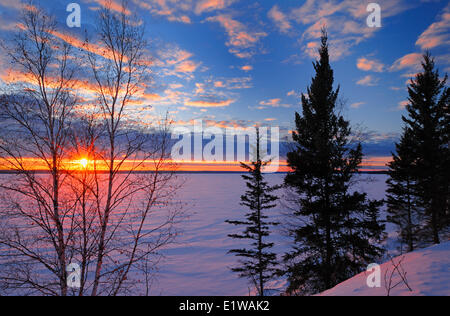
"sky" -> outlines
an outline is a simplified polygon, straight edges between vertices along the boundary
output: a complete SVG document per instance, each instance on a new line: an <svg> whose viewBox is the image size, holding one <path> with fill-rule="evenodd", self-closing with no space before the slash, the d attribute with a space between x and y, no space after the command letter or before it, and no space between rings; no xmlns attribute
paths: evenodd
<svg viewBox="0 0 450 316"><path fill-rule="evenodd" d="M356 127L365 131L372 155L387 155L401 132L409 79L420 70L421 54L429 49L442 73L450 71L450 2L434 0L347 0L341 1L301 0L268 1L236 0L131 0L130 11L138 14L146 26L146 36L150 44L149 53L154 61L152 81L143 95L143 104L152 106L140 108L139 117L144 123L168 111L176 122L187 124L201 118L207 125L223 127L243 127L261 124L279 127L286 134L294 128L294 113L301 110L300 94L305 93L314 73L312 62L316 59L321 27L326 26L329 32L332 66L335 71L335 82L341 86L341 99L345 105L343 114ZM106 0L40 0L40 4L58 19L60 32L82 39L85 30L92 29L98 9L106 4ZM17 0L0 0L0 28L4 37L15 31L21 6ZM67 5L73 1L81 6L81 28L70 28L66 25ZM367 4L377 2L381 9L381 28L372 28L367 25ZM11 80L4 56L0 55L0 79L5 83Z"/></svg>

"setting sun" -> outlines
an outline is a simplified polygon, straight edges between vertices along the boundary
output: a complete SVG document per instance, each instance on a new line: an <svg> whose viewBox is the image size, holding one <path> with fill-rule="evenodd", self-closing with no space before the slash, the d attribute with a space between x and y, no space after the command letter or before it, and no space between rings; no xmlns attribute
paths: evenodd
<svg viewBox="0 0 450 316"><path fill-rule="evenodd" d="M80 160L79 163L83 168L86 168L88 164L88 160L85 158L84 158Z"/></svg>

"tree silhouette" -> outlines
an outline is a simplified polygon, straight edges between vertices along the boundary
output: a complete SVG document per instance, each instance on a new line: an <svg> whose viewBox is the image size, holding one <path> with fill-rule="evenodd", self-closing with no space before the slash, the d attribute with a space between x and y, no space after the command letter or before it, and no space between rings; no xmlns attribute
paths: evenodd
<svg viewBox="0 0 450 316"><path fill-rule="evenodd" d="M351 193L351 184L362 162L362 144L352 147L350 138L351 130L349 122L335 112L340 89L333 90L334 74L329 62L328 37L324 29L321 41L320 58L314 65L316 73L306 95L302 95L303 115L296 113L296 129L293 134L296 149L288 154L288 163L292 170L285 178L285 183L288 190L288 200L291 204L292 213L289 219L289 233L293 240L293 250L285 255L286 271L289 282L289 291L294 294L312 294L326 290L362 271L370 263L375 261L382 253L382 248L376 245L383 235L384 226L378 223L379 209L382 202L369 200L366 194L358 192Z"/></svg>
<svg viewBox="0 0 450 316"><path fill-rule="evenodd" d="M265 180L263 174L263 169L271 162L263 161L260 149L260 132L257 128L256 139L256 156L254 161L249 165L241 162L242 167L249 173L241 177L246 181L247 189L246 194L241 197L241 205L247 207L251 212L246 214L246 221L227 221L227 223L238 226L245 226L246 228L242 234L237 234L229 235L230 238L241 240L252 240L251 248L237 249L230 250L230 254L234 254L238 257L244 258L240 263L241 267L233 268L232 271L240 274L240 277L248 279L254 283L260 296L264 296L266 292L266 283L273 278L277 261L277 255L269 250L275 245L265 241L270 235L270 228L279 224L275 222L269 222L268 217L265 212L276 207L277 196L272 194L279 187L271 187Z"/></svg>

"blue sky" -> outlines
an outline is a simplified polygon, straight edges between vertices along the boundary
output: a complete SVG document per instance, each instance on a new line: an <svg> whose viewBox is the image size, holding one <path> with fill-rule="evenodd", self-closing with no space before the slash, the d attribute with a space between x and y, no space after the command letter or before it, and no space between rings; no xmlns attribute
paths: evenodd
<svg viewBox="0 0 450 316"><path fill-rule="evenodd" d="M130 10L138 13L146 25L151 54L154 58L153 81L143 96L144 102L153 108L142 108L141 120L151 120L168 110L176 121L187 124L194 119L204 119L209 125L228 126L250 126L256 123L279 126L285 131L292 130L294 111L300 111L299 93L305 92L313 74L312 63L316 55L320 27L327 25L331 43L332 66L335 70L336 84L340 84L345 116L356 126L363 126L373 142L394 140L401 131L404 102L407 98L406 82L419 70L421 53L428 48L435 57L442 74L450 70L450 6L448 2L427 0L318 1L186 0L131 0ZM73 1L41 0L40 4L57 17L62 32L82 39L85 29L90 30L97 10L106 0L79 0L82 14L82 25L80 29L67 27L65 22L67 15L66 6ZM20 7L16 0L0 0L0 27L4 35L14 31ZM369 28L365 22L369 14L366 9L369 2L376 2L381 6L382 28ZM2 62L2 80L7 81L7 65Z"/></svg>

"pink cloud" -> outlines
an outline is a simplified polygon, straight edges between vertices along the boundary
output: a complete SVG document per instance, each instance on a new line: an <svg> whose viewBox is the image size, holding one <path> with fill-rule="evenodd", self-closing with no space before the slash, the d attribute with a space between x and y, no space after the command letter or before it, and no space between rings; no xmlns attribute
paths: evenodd
<svg viewBox="0 0 450 316"><path fill-rule="evenodd" d="M410 104L411 103L407 100L399 102L398 107L399 110L402 110L406 108L406 106Z"/></svg>
<svg viewBox="0 0 450 316"><path fill-rule="evenodd" d="M246 26L242 23L234 19L230 15L224 14L208 18L207 21L219 23L225 30L228 35L228 40L226 44L230 48L230 52L234 54L240 58L248 58L254 55L254 49L261 38L268 36L265 32L257 32L249 31Z"/></svg>
<svg viewBox="0 0 450 316"><path fill-rule="evenodd" d="M278 21L285 21L291 25L295 22L306 27L299 41L303 46L302 51L309 57L316 58L317 54L316 47L311 47L311 41L318 41L321 35L321 29L326 26L330 34L330 55L332 60L338 60L350 54L353 47L370 38L377 32L377 28L370 28L366 26L367 8L368 2L356 0L331 1L325 0L305 0L301 6L290 10L285 14L284 19L278 17ZM406 10L411 7L406 0L378 0L377 2L383 9L383 18L385 18L396 15Z"/></svg>
<svg viewBox="0 0 450 316"><path fill-rule="evenodd" d="M231 5L232 3L236 1L237 0L199 0L195 7L195 12L196 14L200 14L204 12L208 12L223 9Z"/></svg>
<svg viewBox="0 0 450 316"><path fill-rule="evenodd" d="M381 62L374 60L370 60L366 58L359 58L357 62L357 65L358 69L365 71L383 72L385 67Z"/></svg>
<svg viewBox="0 0 450 316"><path fill-rule="evenodd" d="M370 75L367 76L361 79L357 82L357 85L366 86L376 86L379 80Z"/></svg>
<svg viewBox="0 0 450 316"><path fill-rule="evenodd" d="M194 62L189 60L190 61L185 61L179 64L175 67L175 72L180 73L192 73L196 71L199 65Z"/></svg>
<svg viewBox="0 0 450 316"><path fill-rule="evenodd" d="M112 10L120 13L125 12L126 15L130 15L132 13L127 9L125 9L121 3L115 0L87 0L87 2L92 2L96 3L101 6L105 8L109 8Z"/></svg>
<svg viewBox="0 0 450 316"><path fill-rule="evenodd" d="M151 14L165 17L172 22L179 22L187 24L192 24L191 14L200 15L206 13L225 9L238 0L134 0L134 2L144 9L149 11Z"/></svg>
<svg viewBox="0 0 450 316"><path fill-rule="evenodd" d="M167 76L171 76L184 77L189 79L193 79L193 73L196 72L202 63L191 60L193 54L181 48L177 45L167 45L167 47L161 49L157 52L158 58L155 62L155 65L163 69L161 73Z"/></svg>
<svg viewBox="0 0 450 316"><path fill-rule="evenodd" d="M231 100L215 101L209 101L205 100L191 101L190 100L185 102L185 105L191 107L209 108L226 107L230 106L231 104L235 102L235 100L229 99Z"/></svg>
<svg viewBox="0 0 450 316"><path fill-rule="evenodd" d="M367 104L364 102L356 102L358 103L354 103L350 105L350 107L355 109L359 109L361 106Z"/></svg>
<svg viewBox="0 0 450 316"><path fill-rule="evenodd" d="M288 33L292 28L292 26L287 16L279 9L278 5L276 5L268 12L268 17L273 20L273 21L280 31L282 33Z"/></svg>
<svg viewBox="0 0 450 316"><path fill-rule="evenodd" d="M389 70L394 71L398 71L407 68L419 69L421 64L422 56L422 54L418 53L411 53L400 58L396 61L394 63Z"/></svg>
<svg viewBox="0 0 450 316"><path fill-rule="evenodd" d="M260 104L262 107L257 108L260 109L265 109L263 108L268 107L281 108L279 107L289 108L290 106L290 105L280 103L283 101L279 98L273 98L275 99L270 99L265 101L261 101Z"/></svg>
<svg viewBox="0 0 450 316"><path fill-rule="evenodd" d="M419 46L423 49L429 49L445 45L450 45L450 3L441 15L438 21L432 24L421 34L416 43Z"/></svg>

